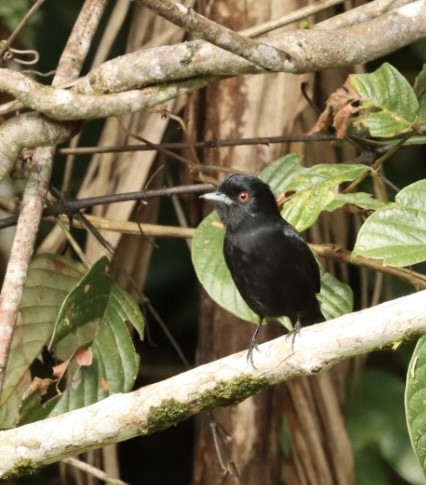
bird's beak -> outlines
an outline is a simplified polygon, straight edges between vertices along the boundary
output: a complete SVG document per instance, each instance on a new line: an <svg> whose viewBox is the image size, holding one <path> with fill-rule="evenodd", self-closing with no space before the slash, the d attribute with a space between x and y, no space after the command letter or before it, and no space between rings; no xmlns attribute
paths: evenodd
<svg viewBox="0 0 426 485"><path fill-rule="evenodd" d="M216 202L224 203L228 204L231 203L231 200L228 196L221 192L210 192L212 193L208 193L200 195L200 198L213 201Z"/></svg>

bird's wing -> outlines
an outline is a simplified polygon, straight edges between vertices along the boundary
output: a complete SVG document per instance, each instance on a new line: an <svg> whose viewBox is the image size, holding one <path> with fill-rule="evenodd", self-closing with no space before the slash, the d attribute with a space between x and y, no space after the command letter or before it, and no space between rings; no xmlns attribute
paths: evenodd
<svg viewBox="0 0 426 485"><path fill-rule="evenodd" d="M319 266L311 250L306 242L299 232L293 227L289 224L284 221L283 222L282 230L286 238L294 241L298 252L299 252L301 261L305 261L304 269L309 277L313 278L315 285L315 289L316 293L319 293L321 288L321 278L320 273Z"/></svg>

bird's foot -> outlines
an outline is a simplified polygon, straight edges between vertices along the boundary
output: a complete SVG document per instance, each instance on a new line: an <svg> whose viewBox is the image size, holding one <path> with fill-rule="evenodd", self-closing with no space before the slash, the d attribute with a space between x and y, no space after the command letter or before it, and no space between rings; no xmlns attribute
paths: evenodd
<svg viewBox="0 0 426 485"><path fill-rule="evenodd" d="M294 326L292 331L291 331L286 335L286 339L291 339L291 349L293 352L294 348L294 344L296 336L299 334L302 328L302 326L299 320L297 320Z"/></svg>
<svg viewBox="0 0 426 485"><path fill-rule="evenodd" d="M251 366L256 369L256 367L254 364L253 356L253 352L254 350L258 350L258 346L256 341L254 337L250 342L247 354L247 362L250 362Z"/></svg>

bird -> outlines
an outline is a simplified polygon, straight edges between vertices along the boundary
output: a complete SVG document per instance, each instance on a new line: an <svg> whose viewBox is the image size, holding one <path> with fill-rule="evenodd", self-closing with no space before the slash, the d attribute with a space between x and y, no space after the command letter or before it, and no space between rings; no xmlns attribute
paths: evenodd
<svg viewBox="0 0 426 485"><path fill-rule="evenodd" d="M231 174L222 181L215 192L206 193L200 197L215 202L219 217L225 228L225 236L223 246L224 259L233 280L242 298L248 306L259 318L257 326L249 344L247 359L254 367L253 350L258 347L256 340L264 319L285 316L291 320L294 329L290 332L293 347L295 338L303 326L325 321L316 295L320 292L320 271L315 257L301 234L281 216L275 197L268 184L253 175Z"/></svg>

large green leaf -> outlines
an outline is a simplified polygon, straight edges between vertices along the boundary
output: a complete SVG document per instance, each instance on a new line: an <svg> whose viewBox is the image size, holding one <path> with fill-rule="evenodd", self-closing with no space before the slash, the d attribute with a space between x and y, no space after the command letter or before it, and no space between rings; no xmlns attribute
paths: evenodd
<svg viewBox="0 0 426 485"><path fill-rule="evenodd" d="M125 291L113 284L109 293L107 305L100 316L99 329L93 344L90 349L93 354L93 360L90 366L81 365L72 377L72 382L61 395L50 414L55 415L96 402L116 392L126 392L131 390L137 375L139 364L139 358L135 351L132 340L125 323L131 323L138 332L140 337L143 338L143 319L138 307Z"/></svg>
<svg viewBox="0 0 426 485"><path fill-rule="evenodd" d="M192 242L192 259L197 276L207 293L221 306L236 316L253 323L258 323L258 318L246 304L240 295L233 281L225 262L223 255L223 243L225 231L218 218L216 211L214 211L202 221L196 230ZM321 291L319 298L324 315L328 318L334 318L352 310L352 293L349 287L343 284L326 272L322 277ZM282 323L287 326L284 320Z"/></svg>
<svg viewBox="0 0 426 485"><path fill-rule="evenodd" d="M339 193L339 184L343 182L353 181L359 177L369 169L362 165L340 164L342 165L328 164L319 164L308 169L292 180L287 189L296 191L296 194L285 203L281 212L283 217L300 231L304 231L316 221L323 210L333 210L333 202L337 199L341 200L342 194ZM345 204L340 203L340 206Z"/></svg>
<svg viewBox="0 0 426 485"><path fill-rule="evenodd" d="M90 344L94 339L98 330L99 322L100 317L104 314L109 298L113 282L111 277L108 272L109 264L107 257L103 257L95 263L67 296L62 305L57 319L53 335L48 349L54 349L56 357L62 360L66 360L77 348Z"/></svg>
<svg viewBox="0 0 426 485"><path fill-rule="evenodd" d="M308 169L300 165L300 156L295 153L290 153L272 162L263 169L259 176L264 182L268 183L272 191L277 195L288 191L291 183L295 179L300 175L305 173Z"/></svg>
<svg viewBox="0 0 426 485"><path fill-rule="evenodd" d="M344 200L343 194L339 194L339 183L353 181L369 170L367 166L350 164L319 164L309 168L300 166L300 157L296 154L290 154L275 161L269 165L259 174L259 178L269 184L273 192L277 195L288 192L296 192L284 205L282 212L283 217L300 231L307 229L315 222L323 210L331 211L349 202ZM371 203L369 208L374 208L373 201ZM365 196L362 203L367 204ZM352 204L355 197L352 197Z"/></svg>
<svg viewBox="0 0 426 485"><path fill-rule="evenodd" d="M366 74L351 75L349 81L351 85L360 97L361 103L360 111L354 125L361 125L366 128L371 136L381 138L394 137L400 134L412 131L419 107L419 103L413 90L406 79L390 64L385 63L373 73Z"/></svg>
<svg viewBox="0 0 426 485"><path fill-rule="evenodd" d="M321 310L327 320L330 320L353 311L353 294L349 285L345 284L340 281L330 273L324 272L321 277L321 291L318 297L321 306Z"/></svg>
<svg viewBox="0 0 426 485"><path fill-rule="evenodd" d="M19 317L10 352L3 391L1 395L0 406L0 427L9 427L16 424L18 410L23 396L31 384L30 366L50 339L60 306L68 293L84 273L84 266L66 258L58 256L41 255L35 258L30 266L20 307Z"/></svg>
<svg viewBox="0 0 426 485"><path fill-rule="evenodd" d="M192 259L197 276L207 293L221 306L240 318L253 323L258 323L259 319L257 315L248 307L240 295L233 281L224 259L223 252L223 244L225 232L224 228L218 218L217 212L215 210L203 220L197 228L192 240Z"/></svg>
<svg viewBox="0 0 426 485"><path fill-rule="evenodd" d="M66 258L50 255L43 255L34 259L30 268L20 309L21 317L13 342L6 377L7 385L2 396L2 405L0 411L0 426L5 427L42 418L51 412L57 414L100 399L114 392L122 392L131 389L136 375L139 361L127 329L127 323L131 323L142 338L144 322L139 308L127 294L112 282L106 272L107 260L102 258L87 273L82 265ZM31 381L29 368L49 340L57 356L67 360L63 367L65 378L61 383L63 391L59 396L41 405L41 399L51 380L35 378ZM57 331L52 339L54 327Z"/></svg>
<svg viewBox="0 0 426 485"><path fill-rule="evenodd" d="M354 249L353 254L373 258L383 259L384 263L399 266L408 266L426 260L426 180L421 180L406 187L397 194L395 203L376 211L368 218L359 231Z"/></svg>
<svg viewBox="0 0 426 485"><path fill-rule="evenodd" d="M414 351L408 368L405 395L405 407L408 429L412 445L415 453L426 476L426 336L422 336L419 340Z"/></svg>

